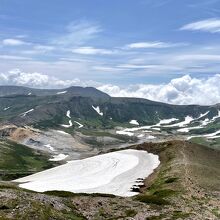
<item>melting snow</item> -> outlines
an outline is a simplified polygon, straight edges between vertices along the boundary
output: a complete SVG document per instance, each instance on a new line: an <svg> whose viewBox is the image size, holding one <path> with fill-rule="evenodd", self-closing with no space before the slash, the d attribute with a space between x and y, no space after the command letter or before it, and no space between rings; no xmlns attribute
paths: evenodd
<svg viewBox="0 0 220 220"><path fill-rule="evenodd" d="M156 137L151 135L149 135L148 134L147 139L156 139Z"/></svg>
<svg viewBox="0 0 220 220"><path fill-rule="evenodd" d="M103 116L103 112L100 111L100 107L98 106L96 107L92 106L93 109L101 116Z"/></svg>
<svg viewBox="0 0 220 220"><path fill-rule="evenodd" d="M85 126L80 123L76 121L74 121L74 122L80 126L77 128L83 128L81 127Z"/></svg>
<svg viewBox="0 0 220 220"><path fill-rule="evenodd" d="M72 127L72 125L73 125L71 120L69 120L69 125L65 125L63 124L60 126L67 128Z"/></svg>
<svg viewBox="0 0 220 220"><path fill-rule="evenodd" d="M157 168L160 163L158 156L145 151L129 150L124 150L101 155L95 156L87 159L71 161L66 164L29 176L18 179L14 181L22 184L18 185L23 188L40 192L55 190L62 190L77 193L107 193L125 197L139 194L130 190L135 185L138 178L146 178Z"/></svg>
<svg viewBox="0 0 220 220"><path fill-rule="evenodd" d="M186 139L189 140L193 138L200 137L206 137L208 139L213 139L218 138L219 133L220 135L220 130L217 131L209 134L202 135L198 135L190 136Z"/></svg>
<svg viewBox="0 0 220 220"><path fill-rule="evenodd" d="M56 130L57 132L62 134L69 135L70 135L70 134L61 130Z"/></svg>
<svg viewBox="0 0 220 220"><path fill-rule="evenodd" d="M133 136L134 134L134 133L123 130L119 131L116 131L116 133L122 135Z"/></svg>
<svg viewBox="0 0 220 220"><path fill-rule="evenodd" d="M29 113L35 110L33 109L31 109L21 114L21 117L24 117Z"/></svg>
<svg viewBox="0 0 220 220"><path fill-rule="evenodd" d="M159 120L161 121L157 124L155 125L158 126L166 124L169 124L175 121L176 121L180 120L176 118L173 118L169 119L165 119Z"/></svg>
<svg viewBox="0 0 220 220"><path fill-rule="evenodd" d="M54 151L56 150L50 145L50 144L47 144L43 146L47 147L49 150Z"/></svg>
<svg viewBox="0 0 220 220"><path fill-rule="evenodd" d="M63 91L55 93L59 95L60 94L64 94L68 92L66 91Z"/></svg>
<svg viewBox="0 0 220 220"><path fill-rule="evenodd" d="M128 123L135 125L139 125L140 124L136 121L138 120L132 120Z"/></svg>
<svg viewBox="0 0 220 220"><path fill-rule="evenodd" d="M66 113L66 116L69 118L71 118L70 114L70 110L69 109Z"/></svg>
<svg viewBox="0 0 220 220"><path fill-rule="evenodd" d="M2 110L6 111L11 108L9 107L7 107Z"/></svg>
<svg viewBox="0 0 220 220"><path fill-rule="evenodd" d="M186 116L184 121L174 124L170 125L166 125L163 127L183 127L187 125L194 120L192 117L188 116Z"/></svg>
<svg viewBox="0 0 220 220"><path fill-rule="evenodd" d="M60 161L65 159L69 156L64 154L60 154L58 155L52 156L54 157L48 160L50 161Z"/></svg>

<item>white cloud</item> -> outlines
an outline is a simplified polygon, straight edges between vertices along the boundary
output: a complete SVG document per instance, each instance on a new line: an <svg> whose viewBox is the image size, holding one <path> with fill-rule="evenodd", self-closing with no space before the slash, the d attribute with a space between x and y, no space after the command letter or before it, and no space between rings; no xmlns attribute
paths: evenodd
<svg viewBox="0 0 220 220"><path fill-rule="evenodd" d="M213 104L220 103L220 88L219 84L220 80L220 74L216 74L216 75L205 78L197 79L199 78L193 78L188 75L178 78L171 80L169 83L156 85L150 84L144 84L132 85L125 88L122 88L118 86L112 85L103 85L97 88L113 96L130 97L135 97L144 98L156 101L175 104L195 104L208 105Z"/></svg>
<svg viewBox="0 0 220 220"><path fill-rule="evenodd" d="M169 82L165 84L135 84L128 86L124 88L119 86L108 84L103 84L93 81L89 80L81 80L77 78L72 79L62 80L56 77L47 75L39 72L24 72L18 69L14 69L4 73L0 73L0 85L17 85L41 88L63 88L71 86L92 86L97 88L102 91L107 93L112 96L119 97L133 97L144 98L152 100L157 101L174 104L194 104L209 105L213 104L220 103L220 88L219 84L220 80L220 73L209 77L203 78L194 78L188 75L173 79Z"/></svg>
<svg viewBox="0 0 220 220"><path fill-rule="evenodd" d="M220 32L220 19L214 18L210 19L208 19L195 22L187 24L180 28L180 30L186 30L197 31L201 31L213 33L217 33Z"/></svg>
<svg viewBox="0 0 220 220"><path fill-rule="evenodd" d="M0 59L9 60L19 60L17 61L22 60L22 61L25 60L31 60L31 58L27 57L20 56L6 55L0 55Z"/></svg>
<svg viewBox="0 0 220 220"><path fill-rule="evenodd" d="M158 49L163 48L167 48L179 46L184 46L188 44L184 43L169 43L157 41L152 41L154 42L138 42L126 45L125 48L134 49L152 48Z"/></svg>
<svg viewBox="0 0 220 220"><path fill-rule="evenodd" d="M113 54L114 52L115 51L105 49L101 49L92 47L79 47L72 50L73 53L88 55L104 55Z"/></svg>
<svg viewBox="0 0 220 220"><path fill-rule="evenodd" d="M22 41L23 40L8 38L10 39L6 39L2 40L2 44L5 46L18 46L25 45L29 44L29 43Z"/></svg>
<svg viewBox="0 0 220 220"><path fill-rule="evenodd" d="M55 77L49 76L48 75L36 72L31 73L20 71L22 70L17 69L13 69L5 73L0 73L0 84L3 85L8 85L6 84L14 85L27 86L41 88L60 88L67 87L75 85L79 85L84 86L89 85L91 84L96 85L96 83L91 81L82 82L78 79L77 78L70 80L62 80Z"/></svg>

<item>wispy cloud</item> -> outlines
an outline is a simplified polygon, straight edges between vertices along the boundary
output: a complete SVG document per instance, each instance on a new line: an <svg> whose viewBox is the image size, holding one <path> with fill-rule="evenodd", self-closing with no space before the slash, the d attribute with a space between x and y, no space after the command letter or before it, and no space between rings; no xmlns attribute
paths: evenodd
<svg viewBox="0 0 220 220"><path fill-rule="evenodd" d="M19 60L17 61L22 60L22 61L25 60L33 60L31 58L27 57L20 56L6 55L0 55L0 59L7 60Z"/></svg>
<svg viewBox="0 0 220 220"><path fill-rule="evenodd" d="M72 46L81 45L88 41L97 37L98 33L102 32L100 25L87 21L80 21L76 22L77 21L70 23L66 28L66 33L65 33L61 36L57 37L57 38L52 40L52 43L59 45L66 46Z"/></svg>
<svg viewBox="0 0 220 220"><path fill-rule="evenodd" d="M154 48L158 49L163 48L167 48L181 46L185 46L189 44L183 43L170 43L158 41L153 41L151 42L139 42L133 43L126 45L126 48L133 49L150 48Z"/></svg>
<svg viewBox="0 0 220 220"><path fill-rule="evenodd" d="M184 30L199 31L214 33L216 33L220 32L220 19L214 18L210 19L208 19L195 22L194 22L187 24L180 28L180 30Z"/></svg>
<svg viewBox="0 0 220 220"><path fill-rule="evenodd" d="M107 55L115 53L116 51L104 49L97 48L91 47L77 47L79 48L75 48L71 51L74 53L88 55Z"/></svg>
<svg viewBox="0 0 220 220"><path fill-rule="evenodd" d="M5 46L19 46L24 45L28 45L31 43L28 43L19 39L18 39L8 38L10 39L6 39L2 40L2 44Z"/></svg>

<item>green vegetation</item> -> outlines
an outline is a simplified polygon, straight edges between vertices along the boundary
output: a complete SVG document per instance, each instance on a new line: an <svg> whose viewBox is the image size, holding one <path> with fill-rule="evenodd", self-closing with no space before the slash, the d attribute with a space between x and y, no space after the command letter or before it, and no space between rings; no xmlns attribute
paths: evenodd
<svg viewBox="0 0 220 220"><path fill-rule="evenodd" d="M156 195L145 195L141 194L137 196L136 199L141 202L149 204L164 205L169 205L170 203L170 202Z"/></svg>
<svg viewBox="0 0 220 220"><path fill-rule="evenodd" d="M52 190L54 191L48 191L44 192L44 194L53 196L64 197L64 198L80 196L98 197L104 197L111 198L115 198L116 196L111 194L95 193L87 194L89 193L74 193L66 191Z"/></svg>
<svg viewBox="0 0 220 220"><path fill-rule="evenodd" d="M184 213L181 211L174 211L171 219L173 220L178 219L184 219L190 216L190 213Z"/></svg>
<svg viewBox="0 0 220 220"><path fill-rule="evenodd" d="M134 217L137 213L138 212L132 209L129 209L125 211L126 216L129 217Z"/></svg>
<svg viewBox="0 0 220 220"><path fill-rule="evenodd" d="M9 141L1 140L3 141L0 141L0 174L0 179L5 180L10 180L37 172L53 167L55 163L48 161L49 157L39 152L29 148L23 145L19 144Z"/></svg>
<svg viewBox="0 0 220 220"><path fill-rule="evenodd" d="M203 145L213 149L217 149L220 150L220 138L215 139L211 139L207 140L206 138L200 137L196 137L191 139L190 138L190 142Z"/></svg>
<svg viewBox="0 0 220 220"><path fill-rule="evenodd" d="M212 213L218 218L220 218L220 210L218 208L214 208L213 210L212 208Z"/></svg>

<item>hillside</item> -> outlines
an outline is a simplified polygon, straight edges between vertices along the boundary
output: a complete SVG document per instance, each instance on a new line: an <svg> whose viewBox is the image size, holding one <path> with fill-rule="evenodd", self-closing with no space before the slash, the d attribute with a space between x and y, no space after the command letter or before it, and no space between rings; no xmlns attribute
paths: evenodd
<svg viewBox="0 0 220 220"><path fill-rule="evenodd" d="M97 194L76 194L65 192L54 191L43 194L20 189L10 183L1 183L0 192L1 199L0 204L0 217L4 219L48 219L48 217L56 219L98 219L131 219L196 219L200 220L207 219L219 220L219 201L220 165L219 161L220 153L219 151L209 149L202 146L179 141L170 141L172 142L159 143L155 144L151 143L138 145L132 147L133 149L144 150L159 155L161 163L159 167L154 174L144 181L144 185L141 189L141 193L137 196L128 198L114 197L116 196Z"/></svg>
<svg viewBox="0 0 220 220"><path fill-rule="evenodd" d="M61 90L47 90L31 89L23 87L14 87L0 86L0 123L12 123L18 125L32 125L36 127L58 127L68 121L66 117L66 112L69 110L73 119L77 120L81 120L85 123L85 127L89 127L112 128L117 125L128 123L133 119L138 120L139 124L145 125L159 122L160 119L169 118L176 118L182 120L188 115L193 117L197 117L201 114L209 111L208 118L211 118L217 114L219 107L217 106L201 106L195 105L185 106L171 105L143 99L131 98L113 98L93 88L72 87ZM98 112L95 108L100 110Z"/></svg>

